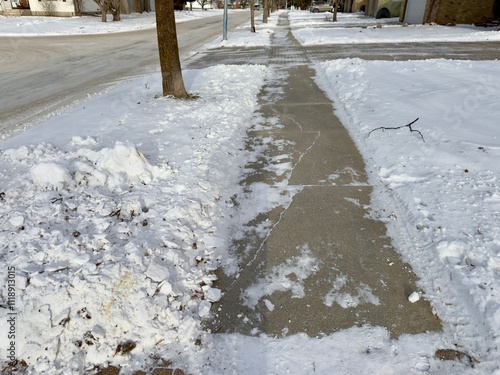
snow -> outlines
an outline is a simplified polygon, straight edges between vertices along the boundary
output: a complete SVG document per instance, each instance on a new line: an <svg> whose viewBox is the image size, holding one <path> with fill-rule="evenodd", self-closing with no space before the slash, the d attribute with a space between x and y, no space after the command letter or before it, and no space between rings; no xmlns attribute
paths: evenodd
<svg viewBox="0 0 500 375"><path fill-rule="evenodd" d="M154 356L171 360L191 374L332 374L400 374L417 373L462 374L492 374L500 372L499 340L500 324L500 195L499 174L500 64L496 61L457 61L442 59L397 62L344 59L314 64L317 83L335 104L336 114L350 133L364 157L374 191L370 211L386 224L395 247L421 280L409 301L428 300L443 322L443 332L405 335L393 340L383 327L362 326L311 339L304 334L281 337L211 334L201 330L201 319L209 314L211 303L221 299L221 291L213 286L217 267L237 277L239 267L228 251L231 239L244 233L239 226L279 203L286 207L295 191L256 186L245 196L237 184L247 162L257 156L244 150L245 133L251 126L260 127L257 95L267 81L280 78L272 65L216 66L184 72L186 88L199 98L188 102L160 97L161 85L159 73L124 82L112 90L0 143L0 258L4 266L3 285L8 286L8 274L15 267L16 295L13 306L5 286L1 292L3 302L0 311L0 331L8 333L8 312L16 312L16 355L27 362L31 374L87 373L96 365L111 363L130 369L152 363ZM369 28L377 22L354 15L339 15L339 26L324 28L324 17L305 12L289 12L294 35L305 45L343 42L347 33L358 42L450 40L498 40L498 31L472 27L396 26L390 19L380 28ZM290 290L297 299L305 294L301 282L320 267L305 244L298 257L289 259L243 293L250 308L261 298L271 312L275 306L264 297L277 290ZM2 16L1 34L77 33L79 19L36 19L21 18L21 26ZM323 302L347 307L379 302L366 285L360 284L354 294L343 291L347 276L339 275ZM272 14L269 25L258 24L258 43L243 27L230 34L227 42L218 41L206 47L268 45L278 17ZM434 356L436 349L455 348L478 360L472 367L467 361L441 361ZM5 333L0 337L0 360L7 362L10 343ZM128 354L116 355L118 346L129 341L137 346ZM238 217L233 217L233 194L243 195ZM119 27L137 29L137 23L123 21ZM408 124L418 118L411 128L384 129ZM255 228L263 234L269 227Z"/></svg>
<svg viewBox="0 0 500 375"><path fill-rule="evenodd" d="M106 23L101 22L101 17L90 16L74 17L49 17L37 16L15 17L0 16L0 35L5 36L25 36L50 35L100 34L114 32L122 32L152 28L156 27L155 12L141 14L137 13L121 15L122 22L111 22L112 17L109 14ZM222 10L214 9L208 9L204 11L199 10L175 12L176 22L183 22L198 18L214 16L222 14Z"/></svg>
<svg viewBox="0 0 500 375"><path fill-rule="evenodd" d="M332 13L310 15L300 12L290 12L292 27L301 27L292 30L294 37L303 45L342 44L393 43L418 42L459 42L500 41L500 27L475 27L468 25L458 25L453 27L436 25L404 25L399 23L395 24L398 19L381 19L367 18L354 14L339 15L338 22L334 23L335 29L332 33Z"/></svg>
<svg viewBox="0 0 500 375"><path fill-rule="evenodd" d="M408 298L408 299L411 303L415 303L420 300L420 296L418 292L412 292Z"/></svg>
<svg viewBox="0 0 500 375"><path fill-rule="evenodd" d="M276 291L290 291L292 294L292 298L301 298L305 296L304 285L304 280L318 271L319 267L319 263L306 245L300 249L301 256L290 258L283 264L277 267L271 268L265 276L256 283L248 287L244 292L242 298L242 303L250 308L254 309L260 299L264 296L270 295ZM269 308L268 304L265 305Z"/></svg>

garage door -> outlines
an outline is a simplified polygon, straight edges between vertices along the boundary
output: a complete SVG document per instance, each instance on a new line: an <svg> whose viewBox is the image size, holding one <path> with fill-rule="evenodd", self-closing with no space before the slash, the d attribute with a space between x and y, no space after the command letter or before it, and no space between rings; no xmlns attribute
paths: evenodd
<svg viewBox="0 0 500 375"><path fill-rule="evenodd" d="M422 24L423 22L426 4L428 0L408 0L405 15L404 21L411 24Z"/></svg>

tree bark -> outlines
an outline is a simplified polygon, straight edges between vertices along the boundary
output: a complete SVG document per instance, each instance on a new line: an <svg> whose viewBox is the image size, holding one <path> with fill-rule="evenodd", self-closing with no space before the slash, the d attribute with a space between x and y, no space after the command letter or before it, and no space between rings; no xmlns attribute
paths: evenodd
<svg viewBox="0 0 500 375"><path fill-rule="evenodd" d="M113 1L111 6L112 6L111 12L113 16L113 21L120 21L121 19L121 1L119 0L117 1Z"/></svg>
<svg viewBox="0 0 500 375"><path fill-rule="evenodd" d="M99 4L99 6L101 10L101 21L103 22L107 22L107 9L105 5L102 1Z"/></svg>
<svg viewBox="0 0 500 375"><path fill-rule="evenodd" d="M268 1L270 0L264 0L262 1L263 11L263 23L267 23L268 21Z"/></svg>
<svg viewBox="0 0 500 375"><path fill-rule="evenodd" d="M178 98L189 98L190 96L186 91L183 80L179 56L178 42L177 40L174 9L174 0L155 0L158 45L162 78L163 96L172 96Z"/></svg>
<svg viewBox="0 0 500 375"><path fill-rule="evenodd" d="M256 32L255 27L255 11L254 6L255 8L255 2L254 0L250 0L250 5L251 23L251 32L255 33Z"/></svg>

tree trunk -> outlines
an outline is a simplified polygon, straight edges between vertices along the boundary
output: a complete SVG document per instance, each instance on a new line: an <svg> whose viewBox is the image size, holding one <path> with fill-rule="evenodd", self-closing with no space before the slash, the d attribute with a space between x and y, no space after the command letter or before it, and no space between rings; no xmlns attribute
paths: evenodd
<svg viewBox="0 0 500 375"><path fill-rule="evenodd" d="M255 8L255 2L254 0L250 0L250 5L251 23L251 32L254 33L256 32L255 27L255 11L254 6Z"/></svg>
<svg viewBox="0 0 500 375"><path fill-rule="evenodd" d="M262 1L263 11L263 23L267 23L268 21L268 0L264 0Z"/></svg>
<svg viewBox="0 0 500 375"><path fill-rule="evenodd" d="M101 12L101 21L103 22L107 22L107 10L105 5L101 2L99 6L100 6Z"/></svg>
<svg viewBox="0 0 500 375"><path fill-rule="evenodd" d="M172 96L178 98L188 98L190 97L185 88L182 76L176 31L174 8L174 0L155 0L158 45L162 78L163 96Z"/></svg>
<svg viewBox="0 0 500 375"><path fill-rule="evenodd" d="M339 3L338 0L336 0L334 3L334 9L333 18L333 22L336 22L337 21L337 17L338 7Z"/></svg>

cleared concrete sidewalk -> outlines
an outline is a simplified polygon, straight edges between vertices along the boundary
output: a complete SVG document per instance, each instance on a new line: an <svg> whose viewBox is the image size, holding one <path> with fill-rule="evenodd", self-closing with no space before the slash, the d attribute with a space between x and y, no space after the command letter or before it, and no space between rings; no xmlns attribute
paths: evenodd
<svg viewBox="0 0 500 375"><path fill-rule="evenodd" d="M234 251L244 260L239 278L233 279L221 274L218 286L224 294L220 302L213 307L215 319L207 324L213 332L236 332L249 335L264 333L277 337L302 332L315 336L331 333L345 328L367 324L386 327L393 338L406 333L417 333L440 330L441 324L427 301L409 302L408 296L419 289L415 286L416 277L409 266L403 263L387 237L384 223L370 218L368 210L372 188L368 184L363 160L344 127L334 115L331 102L313 81L314 71L308 67L306 55L293 57L288 53L284 58L293 63L282 65L288 78L270 90L283 89L284 97L272 103L267 96L262 98L262 117L269 119L279 118L280 128L270 126L268 130L249 131L248 137L249 145L267 137L282 141L280 149L268 148L268 159L278 155L289 155L291 168L287 186L300 189L288 207L278 207L256 219L253 224L269 220L274 224L265 240L252 237L234 244ZM250 191L254 182L276 183L280 179L261 164L254 166L254 172L241 182ZM282 18L283 33L277 33L275 42L283 49L301 51L286 28L287 18ZM281 57L271 53L271 61L277 61Z"/></svg>

